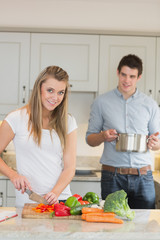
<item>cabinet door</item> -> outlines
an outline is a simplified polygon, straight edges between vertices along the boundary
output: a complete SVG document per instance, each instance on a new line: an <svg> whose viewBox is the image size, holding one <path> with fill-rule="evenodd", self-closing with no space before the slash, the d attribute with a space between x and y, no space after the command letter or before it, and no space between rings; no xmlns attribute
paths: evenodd
<svg viewBox="0 0 160 240"><path fill-rule="evenodd" d="M6 207L6 180L0 180L0 207L3 207L1 206Z"/></svg>
<svg viewBox="0 0 160 240"><path fill-rule="evenodd" d="M7 197L15 197L15 187L14 186L10 180L7 180Z"/></svg>
<svg viewBox="0 0 160 240"><path fill-rule="evenodd" d="M159 106L160 108L160 37L158 37L157 40L157 57L156 72L156 99Z"/></svg>
<svg viewBox="0 0 160 240"><path fill-rule="evenodd" d="M134 54L138 56L142 59L143 63L143 72L142 77L138 83L138 89L150 96L150 91L155 98L155 64L156 52L155 54L156 48L156 38L152 37L146 37L124 36L100 36L100 72L99 77L100 81L99 92L100 94L110 90L116 87L118 82L117 75L117 69L119 62L123 56L130 54Z"/></svg>
<svg viewBox="0 0 160 240"><path fill-rule="evenodd" d="M69 74L71 90L74 91L91 91L96 92L98 85L98 55L99 37L95 36L72 34L40 34L32 34L31 39L31 63L30 88L32 89L35 81L40 71L46 67L52 65L60 66Z"/></svg>
<svg viewBox="0 0 160 240"><path fill-rule="evenodd" d="M1 85L0 90L0 120L9 112L20 107L21 106L26 103L28 96L29 71L29 64L30 42L30 34L26 33L5 33L1 32L0 35L0 81Z"/></svg>

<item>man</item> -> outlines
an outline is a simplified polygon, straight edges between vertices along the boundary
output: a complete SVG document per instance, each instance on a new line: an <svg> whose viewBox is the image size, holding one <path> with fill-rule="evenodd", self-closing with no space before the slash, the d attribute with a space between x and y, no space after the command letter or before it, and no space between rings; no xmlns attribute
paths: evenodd
<svg viewBox="0 0 160 240"><path fill-rule="evenodd" d="M155 209L155 194L154 183L151 170L151 157L149 149L156 150L160 149L160 136L158 132L160 129L160 112L157 104L154 100L138 90L136 87L137 83L140 79L142 74L142 62L140 58L135 55L130 54L122 58L117 68L118 84L117 88L98 97L97 98L92 105L91 110L88 128L86 135L86 140L89 145L94 147L104 143L104 150L100 160L102 167L101 187L102 193L102 199L105 199L107 195L118 190L124 189L128 196L128 202L131 208L136 209ZM146 153L130 152L117 152L115 148L117 135L119 133L128 133L141 134L150 136L147 145L148 149Z"/></svg>

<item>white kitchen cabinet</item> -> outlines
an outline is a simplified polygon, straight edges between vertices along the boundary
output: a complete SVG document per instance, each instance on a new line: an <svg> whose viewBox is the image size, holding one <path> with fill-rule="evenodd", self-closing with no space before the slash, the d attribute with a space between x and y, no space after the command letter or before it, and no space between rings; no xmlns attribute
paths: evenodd
<svg viewBox="0 0 160 240"><path fill-rule="evenodd" d="M15 189L13 185L10 180L6 178L7 179L3 178L5 179L0 179L0 208L1 206L1 202L3 207L15 207Z"/></svg>
<svg viewBox="0 0 160 240"><path fill-rule="evenodd" d="M130 54L134 54L139 56L143 62L143 72L142 77L138 83L138 87L140 90L150 96L150 91L155 99L155 95L156 63L156 37L147 37L125 36L100 36L100 62L99 67L100 65L99 76L99 93L101 94L112 89L116 87L118 82L117 75L117 69L119 62L123 56Z"/></svg>
<svg viewBox="0 0 160 240"><path fill-rule="evenodd" d="M6 181L6 206L9 207L15 207L15 199L16 201L15 192L15 188L11 181L8 179Z"/></svg>
<svg viewBox="0 0 160 240"><path fill-rule="evenodd" d="M6 205L6 180L0 180L0 207L3 207L1 206L5 207Z"/></svg>
<svg viewBox="0 0 160 240"><path fill-rule="evenodd" d="M30 33L13 33L1 32L0 35L0 81L1 85L0 90L0 119L3 119L5 115L9 112L18 108L24 105L28 99L29 77L29 66L30 44Z"/></svg>
<svg viewBox="0 0 160 240"><path fill-rule="evenodd" d="M160 108L160 37L158 37L157 40L157 57L156 72L156 99L159 106Z"/></svg>
<svg viewBox="0 0 160 240"><path fill-rule="evenodd" d="M97 92L98 88L98 75L99 37L98 35L91 35L69 34L43 34L35 33L31 35L31 61L30 84L30 89L32 89L35 81L38 75L41 70L48 66L53 65L59 66L66 70L69 75L69 80L72 91Z"/></svg>
<svg viewBox="0 0 160 240"><path fill-rule="evenodd" d="M100 199L101 199L101 182L99 181L76 181L72 180L72 183L71 181L70 186L72 194L78 194L82 196L82 197L88 192L93 192L97 193Z"/></svg>

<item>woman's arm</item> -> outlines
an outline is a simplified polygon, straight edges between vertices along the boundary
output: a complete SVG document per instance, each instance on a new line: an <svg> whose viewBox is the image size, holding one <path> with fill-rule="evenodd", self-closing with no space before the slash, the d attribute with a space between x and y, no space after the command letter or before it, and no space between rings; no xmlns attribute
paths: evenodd
<svg viewBox="0 0 160 240"><path fill-rule="evenodd" d="M63 153L64 167L64 168L56 184L52 190L52 191L45 195L45 198L48 202L50 204L56 203L58 198L61 193L65 188L71 181L75 174L76 162L76 157L77 139L77 130L75 130L68 134L66 140L66 145Z"/></svg>
<svg viewBox="0 0 160 240"><path fill-rule="evenodd" d="M15 171L9 167L8 166L3 160L4 159L0 158L0 172L4 175L8 177L12 182L14 184L15 188L19 190L21 189L23 194L25 190L27 188L31 189L31 188L30 184L26 178L26 177L20 175ZM1 125L0 128L0 153L4 152L3 151L14 137L15 135L8 123L4 120Z"/></svg>

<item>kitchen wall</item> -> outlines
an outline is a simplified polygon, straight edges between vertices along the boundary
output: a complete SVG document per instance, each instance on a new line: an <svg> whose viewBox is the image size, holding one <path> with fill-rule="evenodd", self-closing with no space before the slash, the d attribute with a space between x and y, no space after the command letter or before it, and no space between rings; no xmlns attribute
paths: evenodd
<svg viewBox="0 0 160 240"><path fill-rule="evenodd" d="M95 147L90 147L87 143L86 145L85 137L88 125L88 121L90 112L90 107L95 97L95 94L93 93L81 93L75 92L77 93L72 92L69 97L69 112L75 116L78 126L78 130L77 137L78 135L77 150L77 155L80 156L101 156L102 151L103 147L103 143L101 146Z"/></svg>
<svg viewBox="0 0 160 240"><path fill-rule="evenodd" d="M147 35L160 36L160 0L80 0L4 0L0 0L0 31L49 32L89 33L99 33L133 35ZM88 146L85 141L85 135L87 128L91 102L92 103L95 97L95 93L79 93L71 93L69 101L69 110L76 118L78 125L78 141L77 156L101 156L103 145L99 147L93 148Z"/></svg>
<svg viewBox="0 0 160 240"><path fill-rule="evenodd" d="M0 29L7 29L14 30L15 27L22 31L27 28L36 30L39 29L46 31L50 30L57 31L62 31L64 32L68 30L78 32L105 32L116 32L123 31L131 34L135 32L139 34L147 33L149 34L156 33L160 34L160 0L86 0L13 0L0 0Z"/></svg>

